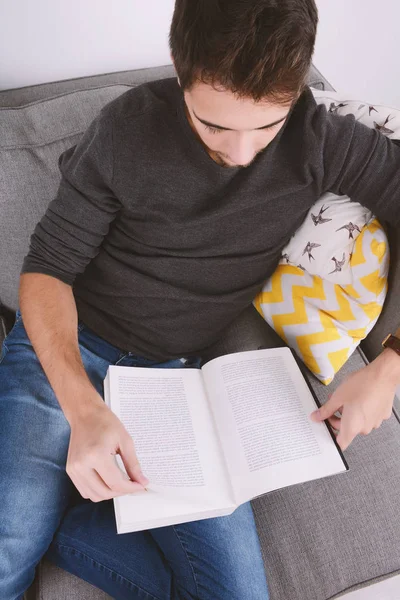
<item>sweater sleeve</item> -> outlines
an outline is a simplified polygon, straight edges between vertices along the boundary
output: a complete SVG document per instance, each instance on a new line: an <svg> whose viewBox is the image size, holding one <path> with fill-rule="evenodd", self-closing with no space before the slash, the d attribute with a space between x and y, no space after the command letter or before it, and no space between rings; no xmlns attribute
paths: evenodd
<svg viewBox="0 0 400 600"><path fill-rule="evenodd" d="M56 196L50 203L43 217L37 224L31 236L29 250L23 261L21 274L30 272L47 274L57 278L67 284L72 285L76 277L98 253L103 240L107 233L121 206L113 191L113 143L112 116L103 109L91 123L76 145L64 151L59 157L58 164L62 176Z"/></svg>
<svg viewBox="0 0 400 600"><path fill-rule="evenodd" d="M322 192L328 191L340 195L348 195L351 200L358 202L367 208L381 220L390 222L396 226L400 227L400 140L392 140L379 131L371 128L357 121L353 115L343 116L328 114L325 106L321 105L318 109L318 128L323 144L320 158L323 162L321 170L323 174L322 183Z"/></svg>

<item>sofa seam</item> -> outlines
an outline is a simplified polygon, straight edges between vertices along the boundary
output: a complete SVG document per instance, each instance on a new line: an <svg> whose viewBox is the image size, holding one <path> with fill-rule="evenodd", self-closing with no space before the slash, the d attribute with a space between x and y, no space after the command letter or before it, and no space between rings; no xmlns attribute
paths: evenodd
<svg viewBox="0 0 400 600"><path fill-rule="evenodd" d="M98 77L106 77L124 74L127 73L132 73L132 71L139 72L147 71L166 67L170 67L174 66L170 63L165 65L160 65L153 67L144 67L136 69L128 69L121 71L110 73L111 72L100 73L92 75L83 75L79 77L67 79L61 79L49 82L43 82L39 84L25 86L21 86L17 88L9 88L0 91L0 96L2 92L19 91L33 87L37 88L58 83L75 82L81 81L87 79L94 79ZM106 84L107 85L118 85L114 83ZM132 85L130 84L122 84L123 85ZM316 71L318 69L315 67Z"/></svg>
<svg viewBox="0 0 400 600"><path fill-rule="evenodd" d="M341 597L345 594L351 593L353 591L357 591L360 589L364 589L368 588L399 575L400 573L400 569L386 573L383 576L373 577L370 579L362 581L345 588L338 592L333 596L329 596L328 600L334 600Z"/></svg>
<svg viewBox="0 0 400 600"><path fill-rule="evenodd" d="M27 149L43 147L60 141L81 134L86 130L80 129L70 133L65 134L62 136L41 143L26 145L22 145L4 146L0 147L0 152L5 151Z"/></svg>
<svg viewBox="0 0 400 600"><path fill-rule="evenodd" d="M119 83L113 83L109 84L101 85L86 88L82 89L76 89L60 93L53 96L42 98L29 103L17 106L0 106L0 112L3 110L22 110L25 108L44 103L76 93L83 93L94 90L120 86L131 88L136 87L141 84L133 83L135 84ZM15 91L12 89L3 91ZM61 82L53 82L56 83L62 83ZM42 85L48 85L47 83ZM25 88L19 88L20 90ZM18 92L18 89L14 90ZM1 90L0 95L1 97Z"/></svg>
<svg viewBox="0 0 400 600"><path fill-rule="evenodd" d="M5 151L27 149L42 147L67 139L76 135L83 135L87 131L87 127L82 128L73 132L64 134L60 137L36 144L13 145L11 146L0 146L0 152ZM159 110L156 108L147 108L137 113L135 116L139 117L153 110ZM107 105L106 103L100 110L95 118L98 118L102 114L103 110ZM127 117L131 116L131 112ZM113 122L113 130L114 128L114 120ZM114 132L113 135L113 140L114 138Z"/></svg>

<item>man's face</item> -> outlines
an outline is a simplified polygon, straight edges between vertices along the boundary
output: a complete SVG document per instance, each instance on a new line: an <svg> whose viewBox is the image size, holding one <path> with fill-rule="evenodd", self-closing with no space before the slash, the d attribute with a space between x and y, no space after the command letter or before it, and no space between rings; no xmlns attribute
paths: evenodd
<svg viewBox="0 0 400 600"><path fill-rule="evenodd" d="M218 164L228 167L247 167L260 152L266 148L282 128L290 110L291 105L284 106L271 104L266 102L255 103L252 99L238 99L231 91L217 90L210 85L203 83L196 83L191 90L184 92L187 117L192 128L206 148L210 155Z"/></svg>

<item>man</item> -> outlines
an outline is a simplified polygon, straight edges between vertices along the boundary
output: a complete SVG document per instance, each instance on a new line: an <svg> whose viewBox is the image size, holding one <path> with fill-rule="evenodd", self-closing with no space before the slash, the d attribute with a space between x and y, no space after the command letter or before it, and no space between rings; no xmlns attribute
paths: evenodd
<svg viewBox="0 0 400 600"><path fill-rule="evenodd" d="M4 346L0 371L0 418L2 437L0 468L0 598L18 600L33 579L35 566L49 547L48 558L118 598L183 598L261 600L269 595L251 504L243 504L232 515L116 536L112 498L141 490L148 481L140 469L133 441L102 400L102 381L110 364L171 367L200 366L202 353L219 339L224 329L250 304L276 266L282 249L324 191L347 195L371 209L378 217L400 224L399 183L400 148L378 132L358 124L353 118L328 114L325 108L317 105L305 83L313 52L318 18L314 0L200 0L177 0L169 39L178 79L158 81L130 90L103 108L77 145L64 151L59 162L62 178L58 193L33 233L21 273L20 306L15 325ZM390 416L395 386L400 382L400 357L390 348L370 365L346 381L321 411L341 433L343 448L359 433L367 433ZM123 477L115 462L114 455L119 452L131 480ZM70 503L74 485L86 502ZM343 426L332 414L341 407Z"/></svg>

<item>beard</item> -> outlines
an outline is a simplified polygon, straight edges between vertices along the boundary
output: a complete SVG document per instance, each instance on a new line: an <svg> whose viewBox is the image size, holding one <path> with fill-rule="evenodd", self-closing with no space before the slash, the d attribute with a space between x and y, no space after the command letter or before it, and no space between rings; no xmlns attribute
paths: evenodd
<svg viewBox="0 0 400 600"><path fill-rule="evenodd" d="M244 165L241 165L228 163L220 153L211 149L207 147L207 150L211 157L216 162L221 166L228 168L246 168L250 166L255 160L259 154L263 152L264 149L263 149L256 153L256 154L250 162Z"/></svg>

